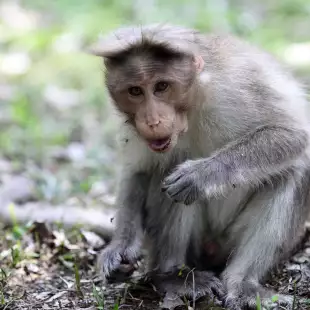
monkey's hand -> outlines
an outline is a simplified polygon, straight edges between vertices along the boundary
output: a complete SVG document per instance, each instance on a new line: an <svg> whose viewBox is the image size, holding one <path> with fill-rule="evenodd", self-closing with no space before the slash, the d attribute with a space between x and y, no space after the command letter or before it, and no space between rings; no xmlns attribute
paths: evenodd
<svg viewBox="0 0 310 310"><path fill-rule="evenodd" d="M105 279L109 278L113 272L121 271L121 265L125 263L131 265L132 269L128 270L129 272L134 269L134 265L138 260L140 256L140 252L138 246L135 244L127 246L122 242L116 241L112 241L101 253L98 258L97 265L100 272Z"/></svg>
<svg viewBox="0 0 310 310"><path fill-rule="evenodd" d="M210 159L188 160L179 166L167 177L165 179L162 186L162 191L166 192L169 197L176 202L180 202L187 205L191 204L199 198L218 194L224 190L230 178L228 166L216 160L216 158L212 158Z"/></svg>

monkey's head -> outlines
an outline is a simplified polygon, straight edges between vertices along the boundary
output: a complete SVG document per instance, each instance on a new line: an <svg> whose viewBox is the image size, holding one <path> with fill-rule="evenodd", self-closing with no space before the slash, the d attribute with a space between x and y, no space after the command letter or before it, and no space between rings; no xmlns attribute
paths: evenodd
<svg viewBox="0 0 310 310"><path fill-rule="evenodd" d="M126 115L129 123L133 125L138 133L153 151L162 152L172 149L176 145L179 135L188 130L188 115L193 106L192 98L198 73L202 70L203 64L202 58L195 53L194 43L195 33L191 30L167 26L154 25L140 28L126 28L118 30L113 36L98 43L93 49L93 53L104 58L105 68L105 80L109 94L118 110Z"/></svg>

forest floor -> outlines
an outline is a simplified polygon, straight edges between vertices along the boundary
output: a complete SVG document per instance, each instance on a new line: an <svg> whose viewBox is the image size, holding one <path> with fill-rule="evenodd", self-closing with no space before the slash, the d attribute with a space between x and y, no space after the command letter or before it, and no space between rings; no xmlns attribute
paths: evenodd
<svg viewBox="0 0 310 310"><path fill-rule="evenodd" d="M96 234L78 227L66 229L58 225L47 225L38 221L24 226L18 225L1 229L0 246L0 309L4 310L59 309L146 309L159 309L163 302L171 309L193 309L193 302L182 300L168 304L152 285L142 282L143 275L140 271L136 271L125 281L108 284L104 284L97 275L94 267L97 254L106 244L103 238ZM275 288L277 292L291 295L295 297L294 309L302 310L310 309L310 236L308 232L303 243L303 247L293 256L291 260L286 262L272 274L266 286ZM195 302L195 309L225 309L218 305L213 305L206 300L201 299ZM272 309L287 309L276 307Z"/></svg>

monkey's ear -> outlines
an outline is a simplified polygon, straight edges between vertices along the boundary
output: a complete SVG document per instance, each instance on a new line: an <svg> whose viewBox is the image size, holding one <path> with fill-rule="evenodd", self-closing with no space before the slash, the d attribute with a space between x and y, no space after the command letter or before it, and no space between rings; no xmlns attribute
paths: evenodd
<svg viewBox="0 0 310 310"><path fill-rule="evenodd" d="M202 71L205 63L202 57L200 56L195 56L194 59L194 63L196 67L197 71L197 73L203 72Z"/></svg>

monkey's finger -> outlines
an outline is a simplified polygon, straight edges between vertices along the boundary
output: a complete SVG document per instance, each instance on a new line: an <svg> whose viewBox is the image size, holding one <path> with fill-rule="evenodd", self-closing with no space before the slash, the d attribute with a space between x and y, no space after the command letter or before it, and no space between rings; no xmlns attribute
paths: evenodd
<svg viewBox="0 0 310 310"><path fill-rule="evenodd" d="M118 251L114 251L108 247L102 252L98 258L97 263L97 265L101 274L102 274L104 278L108 278L112 272L118 269L121 263L122 259L121 255Z"/></svg>
<svg viewBox="0 0 310 310"><path fill-rule="evenodd" d="M166 193L168 196L176 202L184 202L186 199L190 192L190 188L191 186L189 182L184 182L180 183L174 184L167 188Z"/></svg>
<svg viewBox="0 0 310 310"><path fill-rule="evenodd" d="M119 268L117 269L121 272L127 274L125 273L130 273L134 271L136 269L134 265L132 264L120 264Z"/></svg>
<svg viewBox="0 0 310 310"><path fill-rule="evenodd" d="M213 275L209 272L196 272L196 284L202 287L208 287L210 288L212 293L211 295L215 295L221 299L223 299L226 294L226 291L222 282L219 278Z"/></svg>
<svg viewBox="0 0 310 310"><path fill-rule="evenodd" d="M190 205L197 200L197 199L199 195L199 191L197 187L198 186L192 186L191 190L190 191L187 196L188 197L184 200L184 204L186 205Z"/></svg>
<svg viewBox="0 0 310 310"><path fill-rule="evenodd" d="M162 189L165 190L172 184L173 184L177 182L184 177L188 177L190 175L183 170L185 169L177 169L165 178L162 183Z"/></svg>
<svg viewBox="0 0 310 310"><path fill-rule="evenodd" d="M189 205L193 203L197 198L199 194L199 190L197 186L190 181L188 179L187 181L177 182L178 183L171 185L168 189L167 187L166 193L171 199L178 203L184 203L185 205Z"/></svg>
<svg viewBox="0 0 310 310"><path fill-rule="evenodd" d="M208 282L204 283L198 280L193 283L192 281L185 281L181 279L176 278L174 279L170 278L165 280L165 279L156 285L160 292L167 292L175 294L179 296L186 296L187 298L196 299L206 296L211 300L217 300L222 297L223 291L221 284Z"/></svg>

